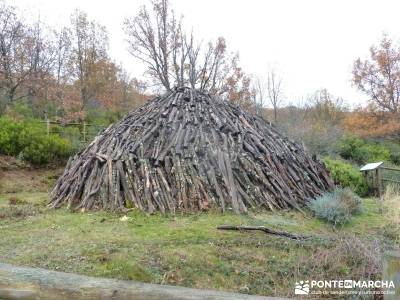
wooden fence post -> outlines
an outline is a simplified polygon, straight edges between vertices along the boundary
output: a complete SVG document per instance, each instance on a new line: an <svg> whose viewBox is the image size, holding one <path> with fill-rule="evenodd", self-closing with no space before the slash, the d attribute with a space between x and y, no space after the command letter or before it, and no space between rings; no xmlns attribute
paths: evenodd
<svg viewBox="0 0 400 300"><path fill-rule="evenodd" d="M46 119L46 128L47 136L51 135L50 134L50 120L48 119Z"/></svg>
<svg viewBox="0 0 400 300"><path fill-rule="evenodd" d="M84 122L83 125L83 141L86 142L86 122Z"/></svg>
<svg viewBox="0 0 400 300"><path fill-rule="evenodd" d="M382 178L381 169L379 166L376 170L377 182L378 187L377 185L378 190L379 198L382 202L383 199L383 185Z"/></svg>

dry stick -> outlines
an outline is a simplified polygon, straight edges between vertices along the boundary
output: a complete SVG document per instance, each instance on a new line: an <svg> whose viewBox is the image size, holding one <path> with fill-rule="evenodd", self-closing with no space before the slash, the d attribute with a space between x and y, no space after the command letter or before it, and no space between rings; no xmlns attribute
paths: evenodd
<svg viewBox="0 0 400 300"><path fill-rule="evenodd" d="M273 230L263 226L245 226L225 225L221 225L217 227L217 229L222 230L243 231L261 231L267 234L268 234L285 237L292 239L299 240L311 238L309 236L305 236L286 232Z"/></svg>

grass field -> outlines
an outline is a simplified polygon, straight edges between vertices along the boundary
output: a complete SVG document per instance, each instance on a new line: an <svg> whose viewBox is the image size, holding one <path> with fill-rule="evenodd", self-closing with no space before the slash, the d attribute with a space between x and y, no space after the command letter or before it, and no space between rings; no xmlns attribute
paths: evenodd
<svg viewBox="0 0 400 300"><path fill-rule="evenodd" d="M387 234L376 199L363 199L364 212L343 228L336 229L310 216L295 211L250 213L241 216L228 213L223 215L213 212L206 214L166 216L156 215L149 216L136 210L126 214L128 220L121 219L122 215L104 212L74 213L65 209L51 210L46 209L47 191L60 171L34 170L3 171L0 182L0 261L19 265L39 267L88 275L138 280L147 282L216 289L254 294L292 296L295 281L318 276L325 279L352 278L374 275L379 277L378 270L380 264L377 253L387 248L398 247L392 234ZM271 228L313 236L307 241L294 241L257 232L248 233L219 231L215 228L221 224L265 225Z"/></svg>

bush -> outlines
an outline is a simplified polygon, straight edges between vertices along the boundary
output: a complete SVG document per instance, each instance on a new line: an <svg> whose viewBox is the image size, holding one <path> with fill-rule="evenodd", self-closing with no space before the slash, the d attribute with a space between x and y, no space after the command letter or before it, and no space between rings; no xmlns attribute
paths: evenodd
<svg viewBox="0 0 400 300"><path fill-rule="evenodd" d="M393 240L400 241L399 231L400 233L400 187L395 185L388 185L386 188L382 203L383 209L382 227L385 236L392 238Z"/></svg>
<svg viewBox="0 0 400 300"><path fill-rule="evenodd" d="M59 158L66 158L71 154L72 150L70 143L66 140L58 136L52 135L49 136L44 135L40 136L34 136L30 144L26 146L20 154L23 159L30 162L35 165L42 165L51 162L55 161Z"/></svg>
<svg viewBox="0 0 400 300"><path fill-rule="evenodd" d="M8 155L17 155L22 149L22 145L18 144L20 143L19 135L23 128L23 124L15 122L8 118L0 118L0 153Z"/></svg>
<svg viewBox="0 0 400 300"><path fill-rule="evenodd" d="M46 130L41 123L33 120L21 122L15 121L9 118L0 118L0 153L8 155L19 156L25 160L35 165L41 165L61 159L67 158L68 156L72 154L72 147L69 141L55 134L49 135L46 134Z"/></svg>
<svg viewBox="0 0 400 300"><path fill-rule="evenodd" d="M342 158L356 162L362 164L369 162L385 161L389 161L391 157L389 149L385 146L372 142L368 143L360 138L352 136L345 136L340 140L339 145L339 153Z"/></svg>
<svg viewBox="0 0 400 300"><path fill-rule="evenodd" d="M359 170L350 164L345 162L341 160L336 160L329 158L325 157L323 160L327 168L330 172L331 176L336 184L342 187L348 187L352 189L356 193L360 196L365 196L368 192L368 187L367 183L365 179Z"/></svg>
<svg viewBox="0 0 400 300"><path fill-rule="evenodd" d="M334 225L342 225L349 222L353 215L361 212L361 199L356 195L348 188L343 189L341 188L336 188L334 191L326 193L323 195L311 201L307 206L314 212L315 216L325 221Z"/></svg>
<svg viewBox="0 0 400 300"><path fill-rule="evenodd" d="M314 278L325 278L329 274L337 274L338 277L347 276L351 273L351 276L360 280L376 280L381 277L383 256L385 246L379 239L368 237L367 239L358 237L354 233L339 232L331 236L332 238L325 247L318 247L312 252L310 256L304 256L301 258L300 265L305 266L311 270ZM370 299L368 298L360 298L363 299Z"/></svg>
<svg viewBox="0 0 400 300"><path fill-rule="evenodd" d="M26 119L35 117L31 106L25 100L21 99L12 103L8 108L7 115L21 118L21 117Z"/></svg>
<svg viewBox="0 0 400 300"><path fill-rule="evenodd" d="M384 144L388 149L390 153L390 161L395 164L398 165L400 164L400 144L391 142L389 142Z"/></svg>
<svg viewBox="0 0 400 300"><path fill-rule="evenodd" d="M115 112L111 110L100 110L96 107L97 108L91 108L86 111L86 120L87 122L95 125L108 126L108 125L117 121L122 117L118 112Z"/></svg>
<svg viewBox="0 0 400 300"><path fill-rule="evenodd" d="M59 126L59 135L64 138L70 141L72 149L74 153L78 152L82 147L81 140L81 133L78 127L63 127Z"/></svg>

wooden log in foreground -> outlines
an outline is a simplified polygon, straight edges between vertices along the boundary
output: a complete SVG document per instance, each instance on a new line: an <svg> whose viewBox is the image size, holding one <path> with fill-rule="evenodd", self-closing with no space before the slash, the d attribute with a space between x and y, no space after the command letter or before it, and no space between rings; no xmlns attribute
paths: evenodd
<svg viewBox="0 0 400 300"><path fill-rule="evenodd" d="M83 299L88 300L100 299L105 300L110 299L117 300L121 299L148 300L198 300L202 299L215 300L229 300L233 299L254 300L279 300L283 298L257 296L208 290L204 290L164 285L150 284L132 281L128 281L90 277L36 268L21 267L0 263L0 299L45 300L49 299L70 300Z"/></svg>
<svg viewBox="0 0 400 300"><path fill-rule="evenodd" d="M289 239L300 240L310 238L310 237L281 231L277 231L263 226L245 226L225 225L221 225L217 227L217 229L222 230L246 231L261 231L267 234L279 236L289 238Z"/></svg>

